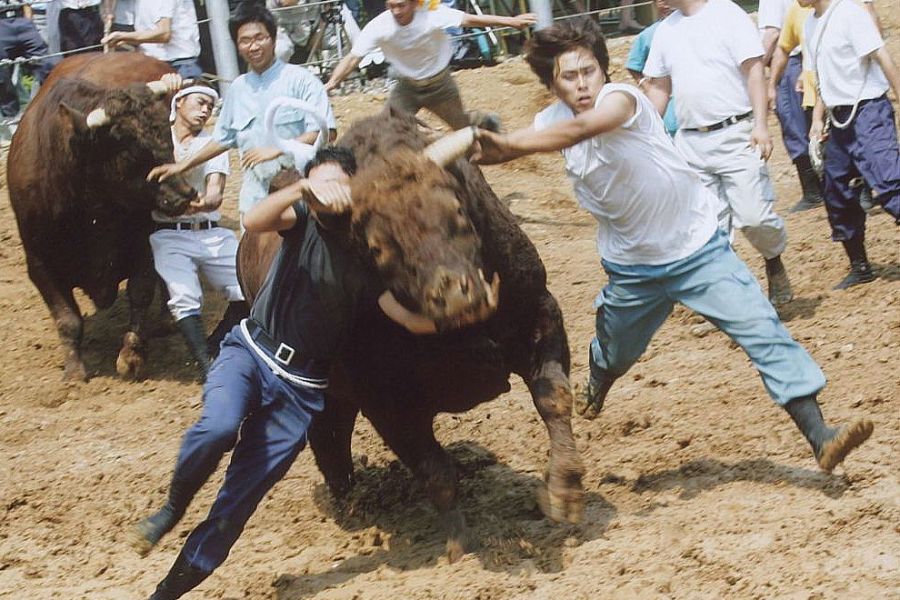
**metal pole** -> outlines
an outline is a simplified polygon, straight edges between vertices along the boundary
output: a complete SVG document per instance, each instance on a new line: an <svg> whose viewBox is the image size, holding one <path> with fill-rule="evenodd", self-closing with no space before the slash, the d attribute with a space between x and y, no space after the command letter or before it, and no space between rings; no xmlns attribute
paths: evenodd
<svg viewBox="0 0 900 600"><path fill-rule="evenodd" d="M537 24L535 29L543 29L552 25L553 21L551 0L529 0L531 11L537 15Z"/></svg>
<svg viewBox="0 0 900 600"><path fill-rule="evenodd" d="M231 82L239 76L239 72L236 51L228 30L229 12L228 0L207 0L207 9L214 59L217 75L224 81L220 81L221 92L225 94Z"/></svg>

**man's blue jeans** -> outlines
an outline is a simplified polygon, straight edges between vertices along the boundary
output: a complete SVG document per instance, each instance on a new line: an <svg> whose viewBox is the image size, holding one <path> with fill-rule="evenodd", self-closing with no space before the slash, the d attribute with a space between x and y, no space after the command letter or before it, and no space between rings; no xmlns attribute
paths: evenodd
<svg viewBox="0 0 900 600"><path fill-rule="evenodd" d="M677 301L705 317L735 341L748 355L761 376L768 393L780 406L793 399L817 393L825 384L825 375L803 347L793 340L750 271L731 249L726 235L719 230L706 245L688 257L666 265L620 265L602 261L610 280L597 298L596 336L591 343L591 366L595 379L620 377L641 357L653 335L671 313Z"/></svg>
<svg viewBox="0 0 900 600"><path fill-rule="evenodd" d="M234 450L221 488L207 518L194 529L186 541L182 552L192 566L208 573L223 563L247 522L264 496L286 473L306 442L306 434L314 414L323 409L324 391L292 385L275 375L256 353L245 344L240 327L236 326L223 342L219 356L210 369L204 389L204 404L201 418L185 433L173 478L173 490L185 505L215 469L223 454L234 445Z"/></svg>

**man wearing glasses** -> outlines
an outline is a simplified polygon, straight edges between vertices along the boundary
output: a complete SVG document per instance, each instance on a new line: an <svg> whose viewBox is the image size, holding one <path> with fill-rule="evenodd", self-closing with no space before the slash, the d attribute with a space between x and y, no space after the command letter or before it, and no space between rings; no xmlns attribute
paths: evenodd
<svg viewBox="0 0 900 600"><path fill-rule="evenodd" d="M336 133L335 118L323 84L305 68L285 63L275 57L276 23L271 13L262 6L248 2L239 5L228 24L240 55L247 63L249 71L235 80L227 92L211 141L194 156L178 163L163 165L152 170L147 178L161 181L205 162L231 148L239 149L243 175L238 208L242 216L255 204L267 195L270 181L282 168L292 166L292 159L276 147L269 145L263 119L267 107L275 98L287 96L302 100L313 107L327 122L332 139ZM278 136L309 144L314 142L319 132L319 126L311 116L300 110L285 108L278 113L275 123Z"/></svg>

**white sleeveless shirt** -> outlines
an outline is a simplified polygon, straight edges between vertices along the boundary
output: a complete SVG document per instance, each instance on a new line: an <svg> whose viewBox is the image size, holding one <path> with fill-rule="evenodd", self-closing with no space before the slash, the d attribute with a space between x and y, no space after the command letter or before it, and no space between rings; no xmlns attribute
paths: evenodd
<svg viewBox="0 0 900 600"><path fill-rule="evenodd" d="M625 92L636 99L636 113L619 128L583 141L562 151L577 200L599 223L597 244L601 257L610 262L626 265L658 265L670 263L689 256L708 242L717 228L717 200L702 184L696 174L676 150L665 129L661 118L647 97L632 85L608 83L601 90L595 103L595 108L609 92ZM534 128L540 130L576 116L574 112L561 102L557 102L535 115Z"/></svg>

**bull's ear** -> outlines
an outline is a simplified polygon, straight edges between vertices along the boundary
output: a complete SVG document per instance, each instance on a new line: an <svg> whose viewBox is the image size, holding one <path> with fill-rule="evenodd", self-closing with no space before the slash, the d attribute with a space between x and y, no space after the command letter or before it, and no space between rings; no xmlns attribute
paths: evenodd
<svg viewBox="0 0 900 600"><path fill-rule="evenodd" d="M63 123L68 123L76 134L84 134L89 131L86 114L74 108L63 102L61 102L58 109L60 117Z"/></svg>

